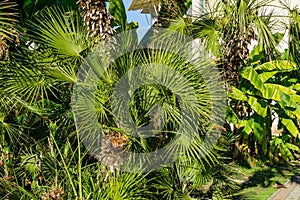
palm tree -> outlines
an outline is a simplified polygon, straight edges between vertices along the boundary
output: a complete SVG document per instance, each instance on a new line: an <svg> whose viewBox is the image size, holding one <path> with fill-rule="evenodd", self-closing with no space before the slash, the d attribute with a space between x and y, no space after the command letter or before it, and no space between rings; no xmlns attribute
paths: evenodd
<svg viewBox="0 0 300 200"><path fill-rule="evenodd" d="M239 81L239 73L242 66L248 63L249 55L249 46L252 40L257 40L263 47L267 59L271 59L274 54L271 50L275 50L277 43L271 31L273 22L269 16L264 16L263 9L271 1L262 1L258 2L255 0L223 0L225 1L220 1L215 5L211 11L208 11L198 18L194 23L194 36L198 38L204 38L207 46L217 57L221 57L220 64L221 62L221 67L224 73L224 78L232 84L237 85Z"/></svg>

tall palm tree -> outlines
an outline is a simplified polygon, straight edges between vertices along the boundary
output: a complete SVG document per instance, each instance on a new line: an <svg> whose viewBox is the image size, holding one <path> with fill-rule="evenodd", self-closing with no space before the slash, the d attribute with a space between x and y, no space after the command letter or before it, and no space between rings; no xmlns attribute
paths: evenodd
<svg viewBox="0 0 300 200"><path fill-rule="evenodd" d="M221 66L224 73L224 78L229 81L234 85L237 85L239 80L239 73L241 66L247 63L249 56L249 46L252 40L257 40L263 46L267 59L271 59L272 55L270 50L275 48L277 44L275 39L271 31L272 22L270 16L265 16L262 12L263 8L268 5L271 1L263 1L259 2L255 0L225 0L223 1L219 1L213 9L209 12L205 13L196 20L194 24L194 33L195 37L204 38L208 48L212 50L218 57L221 56Z"/></svg>

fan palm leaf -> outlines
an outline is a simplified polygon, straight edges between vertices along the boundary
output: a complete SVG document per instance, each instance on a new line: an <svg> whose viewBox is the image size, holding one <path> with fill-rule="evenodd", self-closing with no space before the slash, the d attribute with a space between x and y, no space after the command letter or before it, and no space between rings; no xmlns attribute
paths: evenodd
<svg viewBox="0 0 300 200"><path fill-rule="evenodd" d="M17 6L18 6L17 3L9 0L4 0L0 2L0 35L4 36L7 39L12 41L15 36L15 32L17 28L18 22L18 15L19 17Z"/></svg>
<svg viewBox="0 0 300 200"><path fill-rule="evenodd" d="M192 44L188 42L180 46L186 39L184 35L176 36L176 32L168 31L155 36L151 49L140 49L121 56L112 62L104 73L98 76L101 67L105 68L106 56L93 57L87 60L96 74L97 88L94 95L85 94L82 103L76 99L76 109L75 118L80 117L79 121L84 123L77 125L77 129L93 132L93 127L88 127L91 117L96 116L98 120L106 135L113 134L112 129L126 135L128 144L127 148L135 152L152 152L162 148L171 142L162 158L164 162L170 161L186 152L186 156L190 163L197 160L213 165L217 158L209 153L213 145L212 137L219 137L212 130L216 119L221 119L223 102L226 98L222 92L223 84L218 78L220 74L214 68L212 63L204 57L198 59L194 58L194 52L190 53ZM85 103L89 97L92 103L96 97L97 104ZM204 142L203 137L207 134L210 138L210 142ZM90 86L89 81L79 86ZM98 116L93 114L95 110L100 112ZM113 49L117 51L127 46ZM141 82L142 86L135 89ZM131 41L126 36L126 42ZM98 59L97 63L91 62ZM101 52L105 46L101 46ZM114 120L108 120L115 116ZM90 78L84 80L94 80ZM98 55L96 52L93 56Z"/></svg>
<svg viewBox="0 0 300 200"><path fill-rule="evenodd" d="M16 39L15 44L18 45L20 41L19 42L19 37L17 33L18 19L18 13L17 4L18 3L7 0L5 0L0 2L0 57L1 59L4 55L6 60L10 59L9 58L9 46L8 41L13 42L15 38Z"/></svg>
<svg viewBox="0 0 300 200"><path fill-rule="evenodd" d="M66 10L60 7L55 6L53 7L46 8L39 13L35 16L37 23L32 24L37 30L36 34L34 31L35 38L38 44L45 45L53 49L54 53L56 53L59 57L63 59L67 59L74 63L75 63L83 59L83 52L87 50L89 46L89 41L85 38L86 32L84 27L81 23L81 19L80 15L78 11L70 10Z"/></svg>

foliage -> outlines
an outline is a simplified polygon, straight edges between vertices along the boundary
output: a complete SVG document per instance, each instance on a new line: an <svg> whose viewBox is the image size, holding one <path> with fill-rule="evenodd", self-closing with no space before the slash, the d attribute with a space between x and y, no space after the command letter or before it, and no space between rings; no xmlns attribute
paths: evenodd
<svg viewBox="0 0 300 200"><path fill-rule="evenodd" d="M17 0L17 1L20 6L20 12L21 22L24 26L27 20L33 20L33 17L44 8L48 6L57 5L59 5L65 7L65 8L68 7L76 8L76 0L27 0L21 1L23 0Z"/></svg>
<svg viewBox="0 0 300 200"><path fill-rule="evenodd" d="M70 59L70 63L75 63L83 60L84 52L88 50L89 44L89 40L86 39L86 33L85 29L81 24L81 18L78 11L70 10L65 10L62 8L56 6L51 8L47 8L40 12L36 17L37 23L33 24L33 26L38 27L36 33L36 42L44 44L48 46L53 50L55 54L62 57L62 59Z"/></svg>
<svg viewBox="0 0 300 200"><path fill-rule="evenodd" d="M282 145L273 145L281 143L272 135L271 128L275 116L279 115L279 129L281 134L288 135L292 138L290 142L285 139L280 141L285 141L292 148L283 147L278 151L283 151L289 149L289 156L284 156L284 160L293 159L292 152L298 152L297 148L292 145L297 145L299 137L298 115L299 109L299 92L296 88L299 83L298 73L299 67L296 58L296 52L298 39L297 22L297 9L290 10L291 24L287 25L290 30L290 51L281 58L280 52L276 48L284 35L280 33L273 34L273 27L278 25L271 16L267 18L264 14L264 7L269 6L272 1L264 1L257 3L257 1L247 0L232 1L221 1L213 5L212 9L205 12L193 21L183 18L173 21L170 26L171 29L187 34L200 39L203 43L204 47L210 50L216 61L219 65L224 74L224 79L228 82L229 98L228 104L227 121L231 124L231 128L228 124L227 132L233 131L239 138L236 142L236 146L233 151L234 157L238 151L253 156L258 155L263 159L269 156L271 146L277 150ZM258 44L250 53L249 44L255 40Z"/></svg>
<svg viewBox="0 0 300 200"><path fill-rule="evenodd" d="M1 181L0 192L1 196L11 199L77 199L147 199L162 198L157 187L160 172L147 174L141 172L129 173L108 169L91 157L81 143L75 129L73 115L70 107L73 84L77 82L76 73L93 45L93 41L85 38L85 28L77 11L54 6L44 8L32 16L32 20L28 25L30 30L26 31L26 39L35 42L37 48L31 49L26 46L17 47L13 49L10 61L3 61L0 74L1 110L1 141ZM196 89L198 98L201 99L201 104L193 99L183 99L186 106L197 115L202 116L201 124L208 120L211 114L209 110L210 104L204 82L195 68L209 67L208 63L199 63L193 68L188 66L178 55L165 51L154 51L144 50L139 52L132 52L119 60L114 65L110 65L109 76L99 82L99 88L107 92L99 93L99 103L109 99L113 88L111 81L115 81L129 70L130 65L123 65L123 61L133 56L133 62L146 65L163 60L165 64L170 66L184 74L190 85ZM165 135L173 137L179 123L178 114L181 105L176 101L176 96L168 91L165 87L151 84L141 88L136 92L132 106L132 115L139 126L149 122L149 111L154 102L162 102L168 112L169 123L163 130ZM201 176L210 177L210 169L219 164L217 150L211 152L201 146L203 141L200 136L195 141L181 162L182 169L195 168L187 173L197 172L198 176L193 177L194 186L187 191L192 196L196 196L192 192L200 189L207 179L198 180ZM155 150L159 135L146 141L131 139L128 143L129 148L144 151ZM104 109L102 121L109 129L119 130L111 119L109 109ZM175 91L184 96L184 80ZM173 164L161 170L174 170ZM187 182L189 177L185 176L183 181ZM201 158L203 153L209 156ZM197 159L197 165L191 165ZM205 127L199 131L205 132ZM169 183L165 182L164 187Z"/></svg>
<svg viewBox="0 0 300 200"><path fill-rule="evenodd" d="M252 143L248 142L248 147L253 154L266 155L272 158L275 149L282 147L285 153L280 155L286 160L295 160L290 151L300 151L296 146L287 142L287 139L282 138L291 137L296 144L299 139L299 129L298 124L300 107L298 103L300 96L298 95L297 82L296 78L290 77L290 73L298 69L297 65L293 62L286 60L273 61L262 63L258 62L259 56L262 52L258 50L262 47L257 46L250 55L250 65L243 68L241 74L242 78L239 88L233 87L230 94L232 107L228 110L228 119L230 123L234 123L236 128L241 131L240 134L241 137L253 137L257 143L257 147ZM278 116L278 126L280 138L274 138L272 145L273 150L270 153L270 142L272 139L272 124L274 120L274 116ZM258 148L258 152L254 149Z"/></svg>
<svg viewBox="0 0 300 200"><path fill-rule="evenodd" d="M0 2L0 17L1 15L0 22L1 26L0 27L0 35L5 38L9 40L13 40L15 36L17 28L18 22L18 14L17 5L15 2L11 2L7 0ZM3 39L4 38L1 38L1 43Z"/></svg>
<svg viewBox="0 0 300 200"><path fill-rule="evenodd" d="M179 141L168 149L171 156L176 153L180 155L176 161L157 170L147 173L137 170L135 174L113 169L95 159L83 145L77 132L71 107L74 84L79 83L77 76L78 71L97 42L92 38L87 38L87 28L83 22L75 1L56 1L32 0L18 1L18 5L5 0L0 3L0 34L9 41L10 59L1 60L0 75L0 196L7 199L198 199L211 198L225 199L230 198L244 185L239 185L232 179L237 171L231 157L237 150L246 157L256 157L268 162L287 161L296 160L299 152L300 89L298 51L299 53L299 13L297 9L289 9L290 24L286 27L290 30L289 49L281 56L276 48L283 35L278 33L272 34L273 19L258 14L258 10L268 5L269 1L258 3L254 0L220 1L214 9L195 19L183 16L192 1L164 2L164 12L159 19L169 29L161 34L155 33L155 44L144 44L144 47L154 46L126 53L108 65L107 72L99 79L94 101L99 124L103 127L103 134L110 136L121 135L125 138L122 145L124 151L142 152L152 152L168 144L170 140L181 134L179 127L181 122L180 115L185 107L190 115L199 119L199 126L197 130L192 128L185 131L195 137L192 143L184 150L185 142ZM179 38L173 41L167 40L174 31L200 39L209 50L222 70L230 69L236 73L236 82L227 84L229 99L225 127L216 127L223 132L217 144L210 148L204 137L208 131L213 113L211 98L224 103L223 96L218 96L218 91L225 87L219 84L214 85L215 90L208 90L218 74L207 74L211 81L205 82L200 70L209 71L212 62L197 60L193 64L185 62L184 57L193 58L193 53L188 50L191 44L178 48ZM134 75L135 66L146 66L143 72L152 74L157 82L145 85L132 92L129 104L129 113L135 127L151 127L152 137L142 138L131 136L134 130L115 122L113 116L115 110L111 107L113 95L117 95L117 105L125 105L120 93L114 94L115 87L125 74ZM128 22L123 2L119 0L110 0L109 11L115 18L113 26L117 33L137 28L137 24ZM24 37L20 37L21 45L10 45L16 37L18 26L22 26ZM165 69L159 65L168 66L167 70L180 74L181 78L170 76L158 78ZM134 31L126 37L130 47L142 45L137 42ZM248 47L250 40L256 40L258 44L251 53ZM278 115L278 126L274 133L272 125ZM121 51L129 46L118 46L115 51ZM176 55L180 50L186 50L184 55ZM231 60L232 56L240 60L236 63ZM169 82L165 87L158 80ZM17 20L19 12L21 16L21 23ZM173 4L181 7L168 8ZM144 80L145 76L140 75L139 79ZM165 120L166 124L161 124L160 120ZM86 115L81 110L81 117ZM28 40L32 44L25 45ZM188 88L192 88L192 94Z"/></svg>
<svg viewBox="0 0 300 200"><path fill-rule="evenodd" d="M0 59L5 58L5 60L9 60L9 49L11 45L12 44L16 46L18 46L20 43L19 27L18 26L19 19L17 7L18 5L14 2L8 1L10 0L0 1Z"/></svg>

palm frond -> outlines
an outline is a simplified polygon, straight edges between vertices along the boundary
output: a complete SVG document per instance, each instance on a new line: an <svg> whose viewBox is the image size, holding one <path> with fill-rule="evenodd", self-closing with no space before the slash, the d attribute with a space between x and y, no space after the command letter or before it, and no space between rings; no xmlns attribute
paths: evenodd
<svg viewBox="0 0 300 200"><path fill-rule="evenodd" d="M33 27L37 29L36 37L38 44L44 44L53 49L53 51L57 54L62 58L66 59L70 59L73 63L79 61L83 59L83 53L88 47L88 41L85 36L86 36L86 31L84 27L81 23L80 15L78 11L70 10L64 10L64 8L56 7L50 7L43 10L35 16L37 23L32 24Z"/></svg>
<svg viewBox="0 0 300 200"><path fill-rule="evenodd" d="M3 37L9 40L13 40L14 37L16 33L18 21L18 17L19 15L17 7L18 6L16 2L8 0L4 0L0 2L0 36L5 36Z"/></svg>

